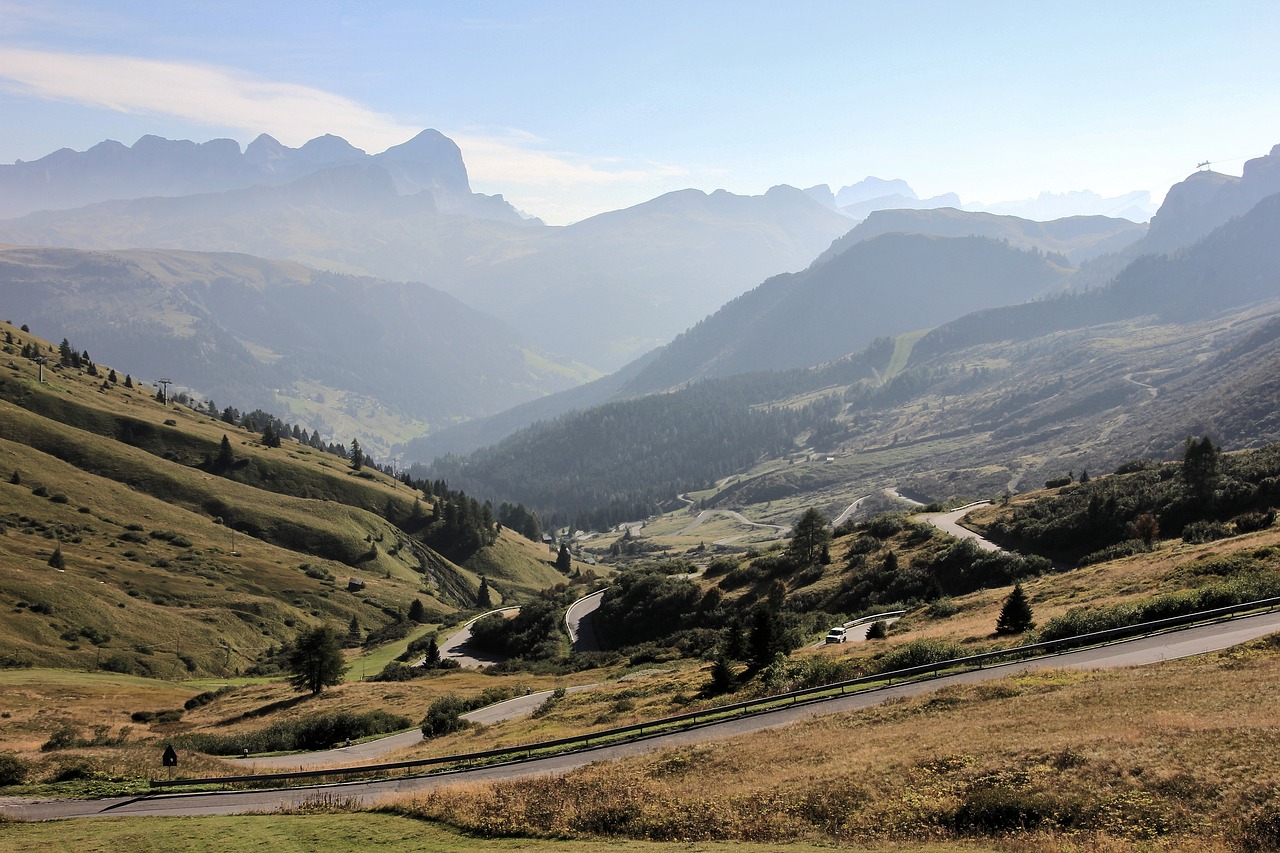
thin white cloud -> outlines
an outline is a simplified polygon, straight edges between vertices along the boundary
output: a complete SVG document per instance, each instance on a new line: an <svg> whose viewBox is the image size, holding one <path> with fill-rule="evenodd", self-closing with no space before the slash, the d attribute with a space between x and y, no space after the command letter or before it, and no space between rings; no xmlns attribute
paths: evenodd
<svg viewBox="0 0 1280 853"><path fill-rule="evenodd" d="M128 114L169 116L205 126L242 129L249 136L265 131L291 147L330 132L368 151L377 152L410 139L423 128L367 108L348 98L307 86L256 79L242 72L217 66L112 55L83 55L0 47L0 88L28 96L64 101ZM522 198L550 199L559 196L560 205L575 203L564 197L574 191L591 194L592 188L640 186L669 183L687 174L675 166L647 163L624 164L612 159L595 159L546 150L543 141L521 131L449 133L461 148L470 173L484 185Z"/></svg>
<svg viewBox="0 0 1280 853"><path fill-rule="evenodd" d="M292 145L329 132L344 134L354 144L386 147L406 140L419 130L337 95L300 85L262 81L219 67L116 56L66 54L0 47L0 83L12 91L127 113L172 116L207 125L238 128L250 132L266 131Z"/></svg>

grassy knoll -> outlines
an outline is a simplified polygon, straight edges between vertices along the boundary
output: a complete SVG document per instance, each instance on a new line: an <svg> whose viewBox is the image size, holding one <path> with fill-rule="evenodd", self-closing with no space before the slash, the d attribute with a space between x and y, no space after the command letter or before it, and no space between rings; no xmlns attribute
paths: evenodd
<svg viewBox="0 0 1280 853"><path fill-rule="evenodd" d="M1280 774L1273 760L1280 741L1280 642L1273 638L1242 648L1154 667L1104 672L1047 671L977 686L956 687L859 713L837 715L730 741L671 750L574 771L561 777L462 787L404 799L397 808L483 834L582 837L606 835L663 840L737 839L759 843L825 840L841 844L912 840L993 841L1003 850L1125 850L1144 845L1179 850L1272 849L1280 839Z"/></svg>
<svg viewBox="0 0 1280 853"><path fill-rule="evenodd" d="M470 836L427 821L394 814L325 812L333 806L319 805L309 813L225 817L107 818L40 824L5 824L0 832L0 850L42 849L55 853L116 853L121 850L199 853L259 849L278 851L395 851L399 853L467 853L471 851L560 851L564 853L602 853L607 850L628 853L650 853L672 849L671 844L612 839L607 842ZM680 849L690 851L752 853L775 851L777 846L729 843L680 844ZM933 844L893 845L856 848L871 853L931 853L958 848ZM832 849L827 844L790 844L787 849L797 853ZM994 848L966 845L963 850L980 851Z"/></svg>

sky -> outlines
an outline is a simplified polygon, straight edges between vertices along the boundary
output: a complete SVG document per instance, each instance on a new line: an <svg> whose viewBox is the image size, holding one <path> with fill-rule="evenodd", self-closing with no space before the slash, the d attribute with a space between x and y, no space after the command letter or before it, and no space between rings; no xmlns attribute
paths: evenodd
<svg viewBox="0 0 1280 853"><path fill-rule="evenodd" d="M1005 201L1086 189L1108 196L1146 189L1155 200L1207 159L1217 171L1238 175L1245 159L1266 154L1280 139L1280 2L1273 0L1058 2L1054 0L771 0L526 0L311 2L216 0L0 0L0 163L37 159L62 147L84 150L107 138L131 145L144 134L199 141L228 136L244 145L265 131L291 147L330 132L373 154L433 127L459 143L475 191L502 194L519 208L559 225L686 187L756 195L777 184L846 186L868 176L905 179L921 198L954 191L967 203Z"/></svg>

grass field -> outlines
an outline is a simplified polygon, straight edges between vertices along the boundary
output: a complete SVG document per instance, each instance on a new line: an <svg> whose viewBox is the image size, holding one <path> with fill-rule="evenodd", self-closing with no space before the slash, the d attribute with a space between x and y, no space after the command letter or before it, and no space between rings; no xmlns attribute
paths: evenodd
<svg viewBox="0 0 1280 853"><path fill-rule="evenodd" d="M653 839L733 839L758 843L874 843L881 840L991 840L1004 850L1207 850L1272 849L1280 840L1280 773L1273 759L1280 747L1280 639L1274 637L1243 648L1151 667L1104 672L1044 671L977 686L946 688L934 694L857 713L835 715L730 741L687 747L581 769L561 777L462 787L403 799L398 808L483 834L576 837L613 834Z"/></svg>
<svg viewBox="0 0 1280 853"><path fill-rule="evenodd" d="M56 853L206 853L267 849L276 853L394 851L398 853L469 853L473 851L527 851L534 853L653 853L675 849L693 853L775 853L777 846L733 843L659 843L627 840L587 841L481 837L463 834L424 820L389 814L319 814L264 815L231 817L148 818L107 818L43 824L0 824L0 851L40 850ZM961 849L975 853L996 849L985 845L957 847L932 844L892 845L851 848L873 853L933 853ZM832 849L829 843L787 845L790 853L813 853Z"/></svg>

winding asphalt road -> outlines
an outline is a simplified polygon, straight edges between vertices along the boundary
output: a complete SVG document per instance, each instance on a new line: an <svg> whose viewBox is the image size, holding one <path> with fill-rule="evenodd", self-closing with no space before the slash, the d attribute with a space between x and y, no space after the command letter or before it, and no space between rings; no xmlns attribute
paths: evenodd
<svg viewBox="0 0 1280 853"><path fill-rule="evenodd" d="M600 645L595 631L594 616L601 603L605 590L601 589L575 601L566 610L566 626L570 637L572 649L576 652L599 651Z"/></svg>
<svg viewBox="0 0 1280 853"><path fill-rule="evenodd" d="M504 615L513 614L520 610L517 606L487 612L470 620L457 632L448 638L439 648L441 657L457 661L462 668L479 668L500 662L503 658L496 656L489 656L468 647L471 634L471 626L480 619L495 613Z"/></svg>
<svg viewBox="0 0 1280 853"><path fill-rule="evenodd" d="M1077 651L853 694L829 701L806 704L663 735L536 760L437 775L289 789L209 793L168 793L142 797L121 797L96 800L30 801L13 800L0 801L0 812L15 818L42 820L97 816L226 814L273 811L298 807L325 797L371 804L386 797L460 784L560 773L594 762L642 754L660 749L728 738L785 725L817 716L856 711L896 698L926 694L946 685L977 683L1028 671L1050 668L1097 669L1146 665L1219 650L1280 631L1280 612L1269 612L1127 641L1108 646Z"/></svg>
<svg viewBox="0 0 1280 853"><path fill-rule="evenodd" d="M999 546L982 537L978 534L960 525L959 521L972 510L979 506L989 505L990 501L981 501L944 513L925 513L913 516L956 538L972 540L981 550L993 552L1001 550Z"/></svg>

